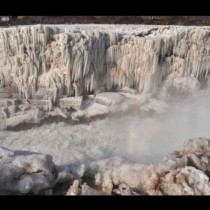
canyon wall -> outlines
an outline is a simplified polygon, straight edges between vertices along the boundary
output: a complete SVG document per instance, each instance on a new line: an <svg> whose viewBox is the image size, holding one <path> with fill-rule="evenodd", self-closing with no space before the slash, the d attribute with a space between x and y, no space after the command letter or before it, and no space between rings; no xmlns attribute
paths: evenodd
<svg viewBox="0 0 210 210"><path fill-rule="evenodd" d="M209 86L210 56L210 28L206 27L158 26L130 25L53 25L49 26L45 25L36 25L34 26L27 26L4 28L0 28L0 106L3 107L0 118L7 118L15 115L17 111L23 111L28 110L31 103L34 107L41 107L41 111L55 111L54 107L65 109L69 109L68 100L76 96L83 96L93 94L92 99L100 92L111 91L119 91L127 89L131 92L137 94L149 94L153 97L165 99L180 93L190 93ZM41 114L37 110L32 113L28 113L25 117L15 119L15 125L22 121L28 122L30 121L39 122L38 118ZM66 115L57 109L57 113L65 118ZM14 118L11 123L7 122L8 125L13 124ZM19 103L19 107L15 106Z"/></svg>
<svg viewBox="0 0 210 210"><path fill-rule="evenodd" d="M111 137L122 139L126 138L122 130L126 128L128 124L123 125L122 121L135 122L136 118L142 119L146 115L157 113L162 117L168 108L174 109L168 102L177 96L192 94L199 90L208 88L210 84L209 75L210 67L209 63L210 55L210 27L202 27L117 25L84 25L58 26L36 25L0 29L0 129L17 126L22 123L37 123L50 116L57 116L74 119L89 118L110 113L120 114L120 123L108 123L113 130L107 138L111 139L111 145L117 148L122 146L121 154L125 153L124 147L132 152L132 134L136 132L131 123L127 144L112 141ZM47 135L52 141L55 129L60 139L55 136L51 147L63 154L63 161L74 157L80 163L70 162L64 167L56 165L52 160L52 156L17 150L13 151L5 148L0 148L0 167L2 175L0 181L1 188L0 194L52 194L85 195L89 194L152 195L210 195L209 172L209 139L201 138L192 139L186 142L183 151L177 151L168 156L158 163L146 165L125 160L119 157L105 158L87 141L88 130L93 129L90 140L97 145L101 139L103 149L108 142L102 139L105 135L103 124L98 127L94 126L86 129L72 130L71 134L76 134L75 138L68 133L58 132L58 125L54 125L53 130L47 131ZM23 144L16 134L7 136L4 130L1 137L1 144L8 144L11 148L10 140L25 147L30 146L29 138L24 138L28 141ZM50 145L50 141L46 143L30 129L29 135L37 137L31 141L40 146ZM84 141L81 145L82 149L80 153L75 152L82 131L85 136ZM190 128L197 128L196 123L198 117L194 116L191 121ZM201 113L201 118L206 115L208 107L202 112L194 112L195 107L189 115ZM122 113L130 109L131 118L125 118ZM102 131L94 142L92 136L96 135L97 130ZM182 125L181 113L175 123ZM164 123L160 130L166 132L168 127ZM138 142L144 140L140 132L137 138ZM85 164L80 164L83 157L87 161ZM46 147L46 153L54 151ZM35 147L31 151L37 151L41 148ZM87 155L86 150L91 151L92 155ZM208 101L204 100L202 104L208 105ZM187 128L182 126L180 132ZM155 140L159 140L156 132ZM143 126L137 120L136 124ZM156 120L153 128L157 127ZM69 145L73 140L74 146ZM141 148L146 146L142 143ZM186 117L188 123L190 118Z"/></svg>
<svg viewBox="0 0 210 210"><path fill-rule="evenodd" d="M4 29L0 29L0 76L1 86L8 86L9 91L20 94L17 96L27 99L33 98L43 89L51 91L54 104L61 95L73 96L74 95L79 95L86 91L87 93L102 88L109 90L116 88L130 87L135 89L140 93L144 92L156 93L159 88L170 83L174 78L189 77L201 81L207 81L209 71L210 41L209 37L210 31L208 28L179 27L142 27L131 33L110 31L100 31L100 27L96 30L80 30L76 31L76 26L69 29L47 26L26 26Z"/></svg>

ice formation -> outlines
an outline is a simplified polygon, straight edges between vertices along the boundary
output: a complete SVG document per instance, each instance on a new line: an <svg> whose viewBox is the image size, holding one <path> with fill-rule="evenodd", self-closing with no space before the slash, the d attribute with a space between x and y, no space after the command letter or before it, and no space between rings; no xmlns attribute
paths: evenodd
<svg viewBox="0 0 210 210"><path fill-rule="evenodd" d="M48 112L45 117L58 115L67 118L71 115L66 114L64 109L75 109L69 103L72 96L83 96L93 93L97 94L106 91L120 91L130 93L148 94L161 98L167 98L170 93L179 92L187 93L193 92L209 84L209 58L210 60L209 37L210 29L206 27L157 26L140 26L126 25L118 26L96 25L84 26L86 25L60 26L37 25L35 26L24 26L5 28L0 28L0 95L4 100L9 98L5 103L1 101L1 119L5 119L22 114L21 103L24 107L24 113L28 108L33 110L37 108L44 112ZM13 125L3 122L0 127L3 129ZM61 107L61 112L53 112L55 107ZM18 99L13 103L9 102L10 98ZM97 96L96 101L101 97Z"/></svg>
<svg viewBox="0 0 210 210"><path fill-rule="evenodd" d="M110 31L107 26L107 31L93 30L87 28L86 30L76 30L76 27L63 28L42 25L38 26L30 26L16 27L5 29L1 29L0 34L1 48L0 73L1 84L8 86L8 89L16 88L20 96L26 99L30 99L34 97L41 87L52 92L51 96L54 103L62 96L80 95L84 91L88 92L95 91L102 86L109 90L114 86L120 88L133 87L139 92L149 92L156 93L159 86L164 84L168 84L173 78L188 77L200 80L207 80L209 69L208 65L210 52L208 47L209 41L209 28L175 27L161 27L143 28L139 27L138 32L129 34Z"/></svg>
<svg viewBox="0 0 210 210"><path fill-rule="evenodd" d="M35 153L24 151L13 151L0 147L0 172L1 176L0 181L0 194L25 194L30 193L37 194L41 192L45 194L50 192L49 188L50 190L54 184L56 173L55 165L52 160L52 156Z"/></svg>
<svg viewBox="0 0 210 210"><path fill-rule="evenodd" d="M40 123L50 117L61 118L66 122L62 124L53 124L48 130L43 127L22 132L14 133L2 131L0 140L1 146L9 147L15 151L0 147L0 194L51 194L84 195L210 195L209 170L209 139L200 138L188 140L185 145L183 151L177 151L166 157L161 161L146 165L141 161L133 161L139 159L138 152L142 160L149 158L148 153L153 151L153 158L161 156L154 145L163 146L170 136L182 129L182 138L188 131L195 135L201 118L195 116L200 108L199 116L205 118L207 108L195 105L197 101L192 101L191 108L180 106L186 114L194 117L193 126L179 129L174 124L187 126L179 122L191 119L175 111L171 116L166 110L172 111L172 107L189 94L198 97L197 92L204 94L202 106L208 104L204 89L210 87L209 65L210 61L210 27L204 27L115 25L74 25L70 26L54 25L38 25L34 26L20 26L0 29L0 130L14 127L19 128L19 124ZM76 123L85 122L89 125L68 126L72 119ZM106 115L107 119L90 124L91 120L95 118L102 118ZM202 126L205 135L209 135L209 128ZM17 150L23 148L37 153ZM44 153L53 155L55 163L50 155L39 154ZM158 135L164 130L166 135ZM158 143L154 143L153 135ZM147 131L149 126L152 134ZM110 132L103 132L106 128ZM144 116L148 117L143 122ZM175 145L180 140L176 139ZM99 129L98 133L93 129ZM165 114L169 117L164 119ZM167 129L171 126L173 130ZM162 142L158 140L163 137Z"/></svg>
<svg viewBox="0 0 210 210"><path fill-rule="evenodd" d="M145 165L134 163L118 158L105 159L92 162L87 168L87 170L83 176L87 178L88 176L89 184L107 194L112 194L116 192L122 195L140 195L138 194L147 195L210 195L209 168L209 139L201 138L187 140L183 151L177 151L164 158L163 161L155 164Z"/></svg>
<svg viewBox="0 0 210 210"><path fill-rule="evenodd" d="M0 147L0 167L1 171L0 186L0 194L52 194L56 194L56 188L57 184L64 184L64 189L59 191L60 194L73 195L113 195L117 194L122 195L210 195L210 184L209 180L210 172L209 166L210 150L209 146L210 140L203 138L199 138L186 141L184 147L184 151L176 151L166 157L160 162L148 165L145 165L133 162L117 157L93 161L85 165L69 165L63 168L55 165L52 160L52 156L24 151L13 151Z"/></svg>

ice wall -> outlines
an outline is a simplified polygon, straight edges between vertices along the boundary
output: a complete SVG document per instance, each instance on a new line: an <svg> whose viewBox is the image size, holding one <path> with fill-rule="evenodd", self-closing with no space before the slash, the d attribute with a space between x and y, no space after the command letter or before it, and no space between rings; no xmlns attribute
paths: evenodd
<svg viewBox="0 0 210 210"><path fill-rule="evenodd" d="M108 90L115 88L131 87L136 89L139 93L146 92L156 93L159 92L161 96L165 96L172 85L175 78L190 78L194 80L202 82L207 82L210 68L210 28L206 27L147 26L122 26L120 31L117 25L115 31L112 27L97 25L90 27L80 25L60 27L54 26L37 25L35 26L28 26L5 28L0 29L0 81L1 87L6 86L11 95L27 99L34 98L42 89L43 95L50 91L49 98L55 104L61 95L69 96L78 95L104 88Z"/></svg>

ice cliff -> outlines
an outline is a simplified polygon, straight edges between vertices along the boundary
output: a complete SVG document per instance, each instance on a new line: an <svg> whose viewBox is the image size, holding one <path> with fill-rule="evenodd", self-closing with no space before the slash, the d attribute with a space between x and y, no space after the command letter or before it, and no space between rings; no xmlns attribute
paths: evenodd
<svg viewBox="0 0 210 210"><path fill-rule="evenodd" d="M36 25L34 26L24 26L5 28L0 28L0 106L2 107L1 118L9 118L15 116L19 112L39 108L36 113L40 111L51 112L47 115L60 115L68 119L67 110L75 106L69 106L68 100L74 100L72 97L107 91L118 91L131 88L135 93L142 94L148 93L160 98L170 98L170 93L189 93L200 89L209 85L210 57L210 27L157 26L119 25L73 25L69 26L47 25ZM26 121L40 122L38 118L27 120L29 116L25 116ZM63 109L55 111L54 107ZM20 107L16 104L23 105Z"/></svg>
<svg viewBox="0 0 210 210"><path fill-rule="evenodd" d="M140 26L128 32L133 26L121 26L127 30L121 31L114 30L104 26L107 30L101 30L102 26L95 26L95 29L86 27L66 26L66 27L38 25L39 26L28 26L8 28L0 30L0 76L1 84L9 86L18 92L19 96L28 99L36 97L38 91L42 89L51 90L54 102L64 95L68 96L79 95L84 91L88 92L95 91L101 86L109 90L114 86L119 88L126 87L134 87L139 93L144 92L155 93L159 87L173 78L188 77L194 78L200 81L207 80L209 69L209 54L210 56L209 41L210 28L161 26L157 27Z"/></svg>

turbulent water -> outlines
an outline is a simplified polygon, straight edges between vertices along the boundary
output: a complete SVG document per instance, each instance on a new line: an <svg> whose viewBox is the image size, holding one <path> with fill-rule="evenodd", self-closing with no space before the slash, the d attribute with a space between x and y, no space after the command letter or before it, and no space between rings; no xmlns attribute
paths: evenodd
<svg viewBox="0 0 210 210"><path fill-rule="evenodd" d="M46 124L40 127L34 127L28 130L18 131L0 131L0 145L12 149L21 149L44 153L53 155L55 163L59 164L80 163L92 160L96 160L107 157L120 156L142 163L155 162L160 160L166 155L174 150L181 149L185 140L193 137L197 137L201 136L209 138L210 134L209 123L210 125L210 111L209 107L210 101L210 91L202 91L197 94L185 100L175 108L171 108L168 112L160 116L141 118L137 112L133 112L95 121L88 124L74 125L68 125L63 122L57 123Z"/></svg>
<svg viewBox="0 0 210 210"><path fill-rule="evenodd" d="M45 112L51 111L58 106L65 112L68 107L61 107L61 97L68 102L68 96L80 95L86 91L86 93L110 90L114 87L118 90L125 87L133 88L137 93L150 93L164 100L175 87L176 92L186 92L191 93L209 85L209 66L210 50L209 27L154 26L122 25L69 25L46 26L38 25L34 26L13 27L0 30L0 94L1 98L13 97L30 100L31 105L30 109L38 108ZM143 118L137 110L138 104L130 112L111 116L111 114L105 119L94 121L88 124L72 125L65 124L64 122L47 124L40 127L18 132L4 131L0 132L0 145L15 149L23 149L51 154L57 163L64 164L103 158L109 156L120 155L132 160L137 160L141 162L147 162L159 160L170 151L180 148L184 140L191 137L202 136L209 137L208 122L208 105L209 93L202 94L186 100L178 106L172 105L168 112L155 117L150 115ZM12 125L13 121L21 122L19 115L23 114L28 105L15 106L15 102L6 102L2 99L2 114L1 118L3 129L7 126L14 126L19 123ZM30 113L21 120L28 122L32 119Z"/></svg>

